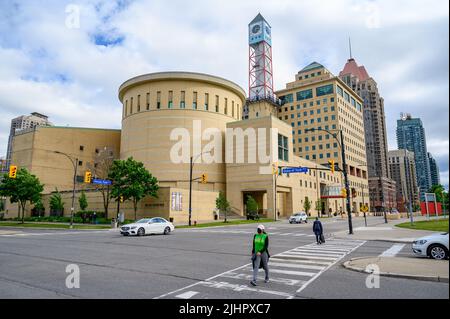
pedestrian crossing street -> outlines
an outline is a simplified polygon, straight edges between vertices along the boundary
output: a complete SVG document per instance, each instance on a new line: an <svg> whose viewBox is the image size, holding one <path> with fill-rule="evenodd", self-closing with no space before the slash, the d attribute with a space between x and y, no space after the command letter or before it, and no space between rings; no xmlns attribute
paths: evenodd
<svg viewBox="0 0 450 319"><path fill-rule="evenodd" d="M189 232L200 233L210 233L231 234L255 234L255 230L254 229L250 230L240 230L220 229L190 229ZM270 236L279 236L300 237L315 237L315 235L313 234L307 234L296 232L283 232L278 230L276 231L270 231L269 229L268 234Z"/></svg>
<svg viewBox="0 0 450 319"><path fill-rule="evenodd" d="M227 298L238 299L261 299L265 298L292 299L314 281L322 274L356 249L364 245L365 241L355 240L336 239L330 238L325 244L319 245L314 243L298 247L273 256L269 259L269 267L270 283L264 283L264 271L260 268L258 279L258 286L254 287L249 284L252 277L252 267L250 263L188 286L157 297L154 299L223 299Z"/></svg>

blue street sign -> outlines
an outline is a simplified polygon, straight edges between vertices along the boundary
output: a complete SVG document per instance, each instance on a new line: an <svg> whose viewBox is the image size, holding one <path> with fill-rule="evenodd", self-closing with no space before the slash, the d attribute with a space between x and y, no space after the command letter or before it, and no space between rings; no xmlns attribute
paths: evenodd
<svg viewBox="0 0 450 319"><path fill-rule="evenodd" d="M93 184L109 185L113 184L112 183L112 181L110 180L94 179L93 180Z"/></svg>
<svg viewBox="0 0 450 319"><path fill-rule="evenodd" d="M308 168L304 167L292 167L290 168L283 168L282 171L283 174L300 173L306 173L308 172Z"/></svg>

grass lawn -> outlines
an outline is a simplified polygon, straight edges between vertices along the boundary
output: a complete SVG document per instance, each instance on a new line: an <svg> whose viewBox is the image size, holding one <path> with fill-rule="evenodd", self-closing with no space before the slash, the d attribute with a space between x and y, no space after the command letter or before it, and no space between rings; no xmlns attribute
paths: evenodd
<svg viewBox="0 0 450 319"><path fill-rule="evenodd" d="M227 221L227 223L222 222L224 221L219 222L205 223L201 224L197 224L197 226L176 226L176 228L196 228L209 227L226 226L233 225L248 224L261 223L274 222L274 220L272 219L262 219L258 220L235 220Z"/></svg>
<svg viewBox="0 0 450 319"><path fill-rule="evenodd" d="M422 221L418 221L413 223L413 225L409 222L396 225L396 227L411 229L422 230L437 231L444 232L448 232L449 228L449 220L447 219L437 219L439 220Z"/></svg>
<svg viewBox="0 0 450 319"><path fill-rule="evenodd" d="M67 224L51 223L30 223L24 222L26 223L22 224L19 222L0 222L0 227L9 227L30 228L44 228L65 229L69 229L69 225ZM112 226L106 225L73 225L73 229L110 229L111 227Z"/></svg>

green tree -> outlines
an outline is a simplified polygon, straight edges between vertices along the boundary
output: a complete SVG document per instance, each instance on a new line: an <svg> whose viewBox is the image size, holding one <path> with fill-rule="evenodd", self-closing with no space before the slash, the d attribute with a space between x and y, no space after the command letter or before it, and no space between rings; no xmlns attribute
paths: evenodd
<svg viewBox="0 0 450 319"><path fill-rule="evenodd" d="M318 217L320 217L324 204L321 200L317 200L315 203L315 210L317 211L318 215Z"/></svg>
<svg viewBox="0 0 450 319"><path fill-rule="evenodd" d="M110 170L109 177L112 180L111 197L120 200L120 196L123 196L124 200L132 200L134 209L135 221L137 218L137 208L138 202L147 196L157 198L157 193L159 189L158 180L145 168L143 163L136 161L131 157L126 160L115 160L112 165Z"/></svg>
<svg viewBox="0 0 450 319"><path fill-rule="evenodd" d="M81 211L85 211L87 209L88 205L88 204L85 192L83 191L82 191L80 196L78 200L79 202L79 204Z"/></svg>
<svg viewBox="0 0 450 319"><path fill-rule="evenodd" d="M226 224L227 220L227 212L230 206L230 204L226 198L224 192L220 191L218 196L216 199L216 208L220 210L219 211L224 213L224 221Z"/></svg>
<svg viewBox="0 0 450 319"><path fill-rule="evenodd" d="M246 203L247 209L247 214L252 215L258 216L258 205L256 201L251 195L247 195L247 199Z"/></svg>
<svg viewBox="0 0 450 319"><path fill-rule="evenodd" d="M89 163L87 164L89 169L95 177L101 179L105 180L109 179L110 171L116 156L113 147L102 147L95 155L93 164ZM97 184L93 184L89 186L94 188L101 193L103 202L104 211L104 215L107 220L108 218L108 214L109 206L112 197L111 194L112 185Z"/></svg>
<svg viewBox="0 0 450 319"><path fill-rule="evenodd" d="M309 212L311 208L312 203L311 202L308 197L305 197L305 199L303 207L307 215L308 213L309 215Z"/></svg>
<svg viewBox="0 0 450 319"><path fill-rule="evenodd" d="M31 174L24 168L20 168L17 172L16 178L9 178L8 174L5 174L0 184L0 196L9 197L11 203L18 203L19 209L19 216L22 211L22 216L21 220L24 224L25 211L25 207L28 201L33 204L40 200L41 193L43 190L43 185L36 176Z"/></svg>
<svg viewBox="0 0 450 319"><path fill-rule="evenodd" d="M57 188L56 187L56 192L50 197L49 201L50 211L53 212L57 213L58 216L60 212L62 214L64 210L64 203L62 199L62 197Z"/></svg>
<svg viewBox="0 0 450 319"><path fill-rule="evenodd" d="M45 212L45 208L42 202L42 198L39 198L37 202L35 202L34 209L38 216L44 216Z"/></svg>
<svg viewBox="0 0 450 319"><path fill-rule="evenodd" d="M436 201L442 204L443 206L443 210L448 209L448 201L449 195L445 190L444 186L442 185L433 185L429 191L430 193L434 193L436 196Z"/></svg>

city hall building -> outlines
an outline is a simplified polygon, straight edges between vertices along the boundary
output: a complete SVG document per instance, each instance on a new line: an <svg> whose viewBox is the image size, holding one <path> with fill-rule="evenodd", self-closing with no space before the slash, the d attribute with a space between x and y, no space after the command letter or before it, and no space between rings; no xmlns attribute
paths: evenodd
<svg viewBox="0 0 450 319"><path fill-rule="evenodd" d="M119 87L118 94L122 109L122 130L48 126L40 126L16 132L13 140L11 164L26 168L45 185L43 200L47 216L49 212L48 198L56 189L62 193L65 204L65 215L70 215L74 169L73 163L77 166L75 211L79 210L77 200L82 189L86 193L90 210L104 211L102 195L94 185L82 183L86 171L96 172L99 156L106 153L108 159L126 159L131 157L140 162L158 179L160 188L157 198L146 198L139 202L138 217L161 216L179 222L187 222L188 216L190 157L194 157L192 197L192 221L214 220L216 200L220 191L224 192L231 205L230 214L244 216L247 195L251 195L258 203L260 214L273 219L277 214L282 218L303 210L305 201L311 201L310 215L337 213L345 213L345 200L342 195L343 181L341 172L332 173L326 164L328 159L342 160L332 140L322 143L327 150L327 142L332 146L323 157L315 158L312 149L314 140L300 146L298 127L290 122L298 104L291 102L292 96L302 97L301 113L310 111L303 108L306 90L323 93L316 101L308 97L308 102L324 101L325 96L334 98L336 111L329 112L337 117L329 122L346 128L345 137L348 142L351 182L356 191L352 203L353 212L358 213L367 191L367 175L362 165L365 161L360 100L339 78L321 77L327 87L316 91L317 84L301 80L278 93L284 97L284 106L270 98L247 101L245 91L233 82L212 75L184 72L163 72L138 76L128 80ZM308 167L307 173L278 174L278 167ZM131 202L123 202L120 209L131 219L135 217ZM5 218L17 217L17 204L8 204ZM116 217L116 203L112 200L108 212L110 217ZM183 134L188 136L187 146L179 149ZM75 163L55 152L63 152L76 159ZM204 184L197 178L206 173L207 180ZM309 116L301 117L301 121L311 121ZM32 204L25 214L31 215ZM267 162L267 157L272 152L272 158ZM319 210L317 202L324 203Z"/></svg>

